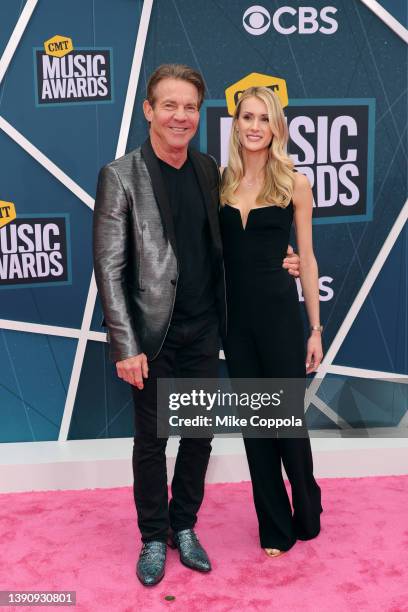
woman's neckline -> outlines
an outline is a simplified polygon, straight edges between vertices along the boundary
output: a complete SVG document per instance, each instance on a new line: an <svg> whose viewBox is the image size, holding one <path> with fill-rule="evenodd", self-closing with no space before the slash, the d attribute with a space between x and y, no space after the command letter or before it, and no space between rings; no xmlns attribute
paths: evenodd
<svg viewBox="0 0 408 612"><path fill-rule="evenodd" d="M225 206L232 209L237 211L240 215L241 221L241 226L243 231L246 231L246 228L248 224L250 214L252 211L265 209L272 208L281 208L274 204L270 205L256 206L251 208L248 212L245 225L244 224L243 219L240 208L237 207L227 203L225 203Z"/></svg>

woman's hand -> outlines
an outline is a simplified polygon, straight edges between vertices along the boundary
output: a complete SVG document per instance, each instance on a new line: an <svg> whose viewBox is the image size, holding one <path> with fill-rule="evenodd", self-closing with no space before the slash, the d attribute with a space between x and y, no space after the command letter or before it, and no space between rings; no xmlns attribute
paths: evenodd
<svg viewBox="0 0 408 612"><path fill-rule="evenodd" d="M289 274L295 277L299 277L300 260L299 255L295 253L291 245L288 245L287 252L285 257L283 261L282 267L288 270Z"/></svg>
<svg viewBox="0 0 408 612"><path fill-rule="evenodd" d="M317 331L312 331L307 343L306 371L306 375L317 371L323 357L322 343L321 336L321 332Z"/></svg>

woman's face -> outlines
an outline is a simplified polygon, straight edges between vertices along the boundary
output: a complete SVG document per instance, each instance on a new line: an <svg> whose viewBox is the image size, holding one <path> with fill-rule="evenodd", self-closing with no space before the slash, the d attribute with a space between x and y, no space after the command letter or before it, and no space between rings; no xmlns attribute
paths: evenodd
<svg viewBox="0 0 408 612"><path fill-rule="evenodd" d="M249 97L242 102L240 108L239 116L236 123L239 139L243 148L253 151L258 151L269 147L272 139L272 131L269 122L267 108L264 102L255 97Z"/></svg>

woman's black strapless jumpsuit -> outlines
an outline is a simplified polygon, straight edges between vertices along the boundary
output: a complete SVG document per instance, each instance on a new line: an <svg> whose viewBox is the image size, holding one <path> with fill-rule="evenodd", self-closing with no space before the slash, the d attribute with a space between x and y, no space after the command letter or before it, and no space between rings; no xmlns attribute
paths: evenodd
<svg viewBox="0 0 408 612"><path fill-rule="evenodd" d="M303 326L295 279L281 266L286 253L293 216L293 202L286 207L266 206L250 210L245 229L243 228L240 211L228 205L221 207L220 216L226 276L228 328L224 346L230 378L305 378L305 352ZM289 550L298 539L306 540L317 536L320 530L321 491L313 476L313 463L309 438L248 438L244 440L252 482L254 501L259 523L260 542L262 547ZM282 476L281 460L292 488L293 514Z"/></svg>

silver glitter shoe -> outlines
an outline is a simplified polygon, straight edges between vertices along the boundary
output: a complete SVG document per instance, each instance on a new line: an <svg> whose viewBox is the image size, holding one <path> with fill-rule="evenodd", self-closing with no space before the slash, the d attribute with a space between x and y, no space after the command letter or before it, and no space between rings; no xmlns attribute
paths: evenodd
<svg viewBox="0 0 408 612"><path fill-rule="evenodd" d="M172 537L174 544L179 549L180 560L184 565L192 569L202 572L209 572L211 569L211 564L206 552L200 543L193 529L184 529L173 534Z"/></svg>
<svg viewBox="0 0 408 612"><path fill-rule="evenodd" d="M146 586L153 586L159 582L164 577L167 546L165 542L157 541L152 541L143 544L137 564L136 573L141 583Z"/></svg>

